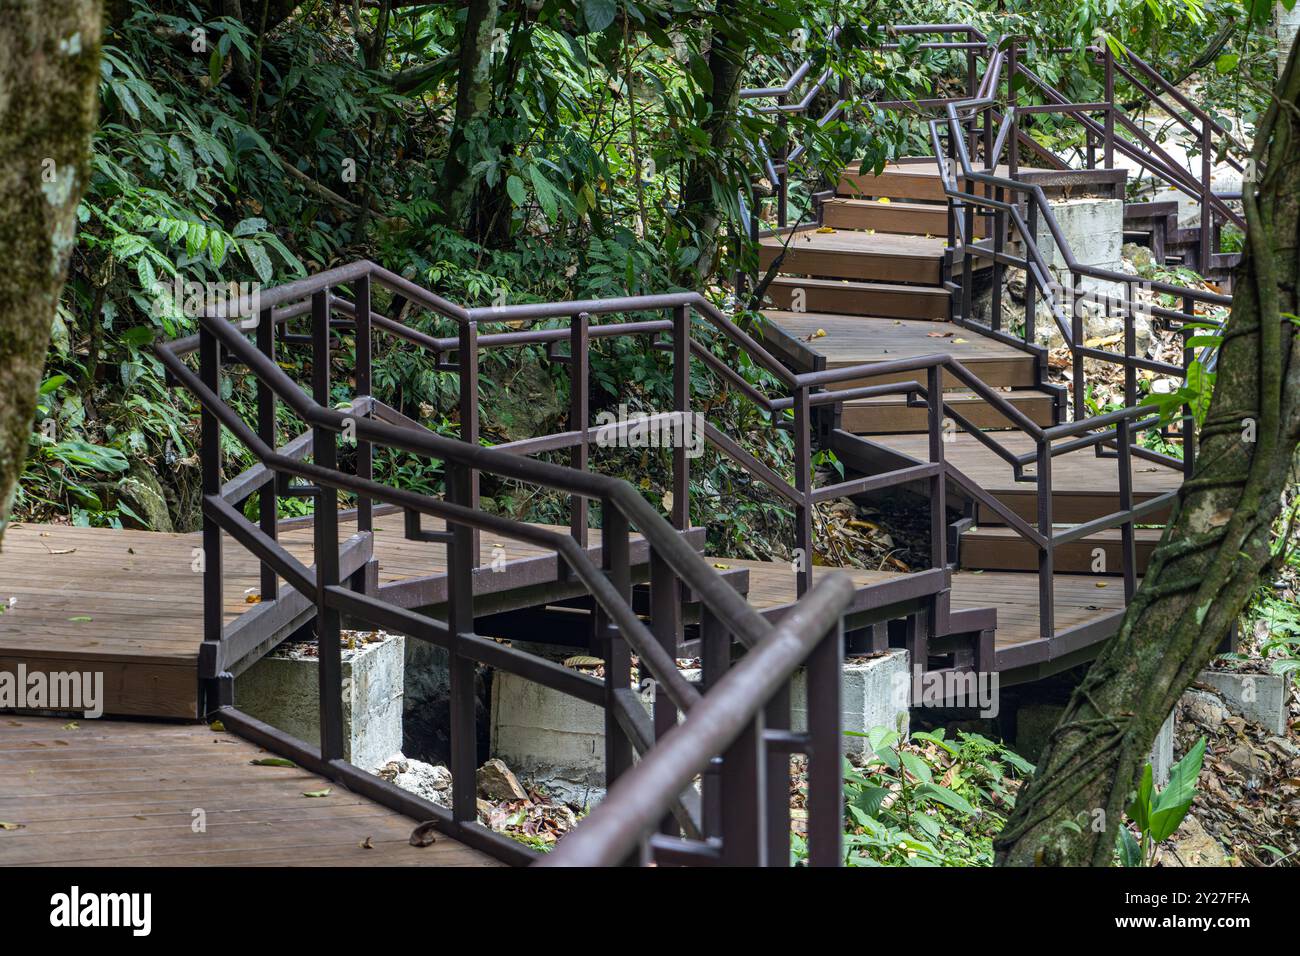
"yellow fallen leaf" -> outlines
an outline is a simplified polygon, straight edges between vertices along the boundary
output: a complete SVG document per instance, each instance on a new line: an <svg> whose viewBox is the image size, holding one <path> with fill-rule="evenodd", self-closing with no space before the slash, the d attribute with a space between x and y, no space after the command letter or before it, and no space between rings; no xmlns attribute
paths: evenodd
<svg viewBox="0 0 1300 956"><path fill-rule="evenodd" d="M828 234L835 233L835 229L831 227L824 226L818 228L815 232L823 234Z"/></svg>
<svg viewBox="0 0 1300 956"><path fill-rule="evenodd" d="M966 344L968 340L960 337L957 337L953 339L954 344Z"/></svg>
<svg viewBox="0 0 1300 956"><path fill-rule="evenodd" d="M877 200L878 203L887 204L892 201L887 197L879 197Z"/></svg>

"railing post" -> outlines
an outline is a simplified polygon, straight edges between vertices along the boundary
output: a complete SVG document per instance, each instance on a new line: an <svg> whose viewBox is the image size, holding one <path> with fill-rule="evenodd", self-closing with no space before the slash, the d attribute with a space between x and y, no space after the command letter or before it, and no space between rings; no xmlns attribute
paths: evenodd
<svg viewBox="0 0 1300 956"><path fill-rule="evenodd" d="M842 617L832 629L816 646L807 661L807 731L812 746L808 761L807 804L808 865L813 866L840 866L843 862L843 744L841 698L842 667L844 651Z"/></svg>
<svg viewBox="0 0 1300 956"><path fill-rule="evenodd" d="M631 687L631 660L628 645L619 630L611 624L605 612L597 605L593 618L595 651L605 662L605 782L607 790L633 764L633 747L617 718L617 691ZM625 601L630 602L632 593L629 547L629 526L626 518L610 499L603 499L601 506L601 542L603 570Z"/></svg>
<svg viewBox="0 0 1300 956"><path fill-rule="evenodd" d="M476 446L479 442L478 371L478 336L477 321L468 321L460 324L458 349L460 424L461 440ZM464 499L458 502L476 510L479 505L479 477L476 469L466 469ZM466 556L471 561L470 568L479 567L479 554L480 534L478 528L469 529L473 545Z"/></svg>
<svg viewBox="0 0 1300 956"><path fill-rule="evenodd" d="M701 645L702 689L707 692L717 682L730 666L732 636L720 619L708 608L702 606L699 628ZM722 758L716 757L701 778L701 826L703 835L707 838L720 837L722 832L722 819L723 809L721 783Z"/></svg>
<svg viewBox="0 0 1300 956"><path fill-rule="evenodd" d="M764 866L768 860L764 806L766 799L766 769L763 720L760 715L755 717L723 755L722 776L722 798L726 811L722 820L722 856L724 864L730 866Z"/></svg>
<svg viewBox="0 0 1300 956"><path fill-rule="evenodd" d="M1121 526L1121 559L1126 603L1132 600L1136 587L1136 561L1134 524L1132 515L1133 497L1131 462L1132 458L1130 444L1131 436L1129 419L1120 419L1116 426L1117 448L1117 460L1119 475L1119 506L1121 511L1127 514L1127 518Z"/></svg>
<svg viewBox="0 0 1300 956"><path fill-rule="evenodd" d="M658 553L652 551L650 558L651 626L655 638L674 661L679 655L682 620L680 583L672 569ZM678 725L678 710L670 697L656 688L653 697L653 723L656 741L661 739ZM679 834L679 827L670 813L661 820L659 832L672 835ZM647 676L643 672L642 681Z"/></svg>
<svg viewBox="0 0 1300 956"><path fill-rule="evenodd" d="M673 392L674 410L680 419L678 437L673 446L673 499L671 519L675 529L686 530L690 525L690 460L686 441L692 436L703 442L704 434L693 435L695 422L691 412L691 311L689 306L680 305L673 308Z"/></svg>
<svg viewBox="0 0 1300 956"><path fill-rule="evenodd" d="M1200 260L1197 270L1204 276L1209 276L1212 262L1213 249L1211 244L1212 236L1212 128L1208 117L1202 118L1201 153L1201 175L1200 244Z"/></svg>
<svg viewBox="0 0 1300 956"><path fill-rule="evenodd" d="M1103 159L1105 168L1110 169L1114 167L1114 131L1116 106L1115 101L1114 55L1109 42L1103 42L1104 54L1105 89L1104 98L1107 105L1105 114L1104 141Z"/></svg>
<svg viewBox="0 0 1300 956"><path fill-rule="evenodd" d="M935 364L927 369L927 408L929 447L929 461L940 466L936 475L930 479L930 511L931 567L944 568L947 564L946 546L947 542L946 494L946 472L943 435L944 415L942 368Z"/></svg>
<svg viewBox="0 0 1300 956"><path fill-rule="evenodd" d="M790 835L791 823L789 794L790 786L790 754L784 747L764 745L766 764L764 785L765 789L763 821L766 832L767 866L788 867L790 863ZM791 725L791 684L786 680L765 705L763 722L765 730L788 731ZM808 687L810 701L813 688Z"/></svg>
<svg viewBox="0 0 1300 956"><path fill-rule="evenodd" d="M370 275L363 275L354 281L356 367L354 371L355 377L355 397L370 397L373 391L372 378L371 291ZM358 438L357 445L356 474L366 480L373 478L373 447L370 442ZM357 496L357 531L373 531L373 501L369 497Z"/></svg>
<svg viewBox="0 0 1300 956"><path fill-rule="evenodd" d="M588 471L589 443L588 433L590 421L589 398L589 312L580 312L572 318L570 329L570 384L569 429L582 432L580 440L570 451L570 467L580 471ZM575 494L570 497L570 525L572 537L585 548L588 544L589 504L584 496Z"/></svg>
<svg viewBox="0 0 1300 956"><path fill-rule="evenodd" d="M778 154L779 170L777 183L773 184L776 192L777 210L777 226L782 229L786 228L788 221L788 168L787 164L789 152L788 129L788 121L786 115L781 113L778 123L781 136L781 144Z"/></svg>
<svg viewBox="0 0 1300 956"><path fill-rule="evenodd" d="M1050 640L1054 635L1054 552L1052 540L1053 530L1053 512L1051 492L1051 469L1052 461L1050 440L1045 438L1037 441L1036 489L1037 493L1037 521L1039 533L1046 541L1040 549L1039 560L1039 598L1040 636Z"/></svg>
<svg viewBox="0 0 1300 956"><path fill-rule="evenodd" d="M344 757L340 629L340 613L327 602L326 589L339 584L338 490L321 482L316 485L313 522L316 587L316 607L315 630L317 639L319 695L320 747L322 759L330 762ZM331 407L331 367L330 290L325 288L312 295L312 389L314 402L325 409ZM330 428L313 426L313 461L323 469L337 469L337 434Z"/></svg>
<svg viewBox="0 0 1300 956"><path fill-rule="evenodd" d="M813 515L811 454L811 434L809 392L808 387L800 387L795 390L793 407L795 488L801 499L795 507L796 585L797 596L802 596L812 584L813 548Z"/></svg>
<svg viewBox="0 0 1300 956"><path fill-rule="evenodd" d="M1069 274L1069 299L1071 331L1072 384L1073 388L1074 421L1082 421L1087 418L1086 403L1086 385L1084 371L1084 357L1079 350L1085 342L1082 305L1080 291L1080 278L1073 270Z"/></svg>
<svg viewBox="0 0 1300 956"><path fill-rule="evenodd" d="M257 424L258 436L269 448L277 448L276 407L276 396L270 385L259 378L257 384ZM274 541L278 535L278 496L276 476L272 476L259 490L259 529ZM276 332L271 308L260 311L256 333L256 344L262 354L274 362L276 351ZM272 601L278 597L278 578L272 566L262 563L260 578L260 597L262 601Z"/></svg>
<svg viewBox="0 0 1300 956"><path fill-rule="evenodd" d="M220 526L205 507L202 520L201 555L203 606L203 652L200 659L211 662L211 672L201 672L204 683L203 712L210 712L220 705L219 662L224 617L222 534ZM201 486L204 496L218 497L221 493L221 478L220 423L216 415L202 407L200 423ZM214 334L200 322L200 376L204 385L217 397L221 395L221 347Z"/></svg>
<svg viewBox="0 0 1300 956"><path fill-rule="evenodd" d="M475 624L473 582L479 548L474 529L465 524L449 522L452 538L448 545L447 609L450 644L448 649L450 768L452 775L452 811L454 820L471 823L477 816L476 790L477 742L475 678L475 660L460 653L461 635L474 633ZM474 477L471 469L464 465L448 463L447 472L447 497L456 504L465 505L474 497Z"/></svg>
<svg viewBox="0 0 1300 956"><path fill-rule="evenodd" d="M1036 333L1036 319L1038 288L1037 280L1031 268L1031 259L1029 249L1030 244L1037 245L1037 236L1038 209L1035 197L1031 195L1026 198L1027 216L1026 227L1029 235L1021 238L1025 248L1025 317L1024 324L1026 345L1034 344Z"/></svg>
<svg viewBox="0 0 1300 956"><path fill-rule="evenodd" d="M1010 124L1008 150L1008 162L1009 178L1013 179L1017 178L1019 169L1018 115L1016 111L1018 103L1018 95L1016 89L1016 81L1018 69L1018 51L1017 38L1013 37L1009 40L1008 57L1008 108L1010 112Z"/></svg>

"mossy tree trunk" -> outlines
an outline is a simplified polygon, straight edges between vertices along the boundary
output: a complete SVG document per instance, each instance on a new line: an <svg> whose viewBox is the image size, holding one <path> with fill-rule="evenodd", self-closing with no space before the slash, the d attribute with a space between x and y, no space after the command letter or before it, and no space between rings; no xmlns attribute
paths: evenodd
<svg viewBox="0 0 1300 956"><path fill-rule="evenodd" d="M500 0L469 0L460 44L455 117L443 170L443 180L441 186L443 212L446 222L456 228L463 227L467 219L476 187L470 172L473 166L474 127L490 111L493 101L492 53L496 38Z"/></svg>
<svg viewBox="0 0 1300 956"><path fill-rule="evenodd" d="M719 0L710 19L712 33L708 55L708 65L713 87L709 94L710 111L700 126L708 137L708 147L697 154L687 169L682 206L676 217L681 225L699 245L700 253L694 263L677 277L678 283L689 288L699 288L705 278L713 273L718 249L718 235L723 225L721 213L715 192L715 183L726 183L725 157L733 139L744 65L748 46L743 36L738 35L733 23L738 7L736 0Z"/></svg>
<svg viewBox="0 0 1300 956"><path fill-rule="evenodd" d="M1169 526L1115 638L1108 643L1073 696L995 848L1001 865L1111 865L1119 826L1159 728L1185 690L1209 662L1271 564L1271 531L1280 513L1282 491L1293 475L1295 450L1300 437L1300 339L1295 328L1300 230L1300 73L1296 61L1297 44L1257 138L1243 197L1248 223L1246 253L1234 279L1234 303L1221 348L1214 391L1202 432L1194 474L1182 487Z"/></svg>
<svg viewBox="0 0 1300 956"><path fill-rule="evenodd" d="M0 536L9 517L33 425L36 400L57 303L63 286L76 230L76 208L88 177L90 138L95 126L101 26L100 0L0 0L0 149Z"/></svg>

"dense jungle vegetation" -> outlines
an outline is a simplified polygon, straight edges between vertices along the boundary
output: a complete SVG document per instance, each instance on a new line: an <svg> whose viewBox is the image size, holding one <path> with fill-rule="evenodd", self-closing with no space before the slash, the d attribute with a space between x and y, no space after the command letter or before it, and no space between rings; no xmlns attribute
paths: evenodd
<svg viewBox="0 0 1300 956"><path fill-rule="evenodd" d="M1234 3L1169 0L861 3L836 0L715 0L472 0L456 3L207 0L193 3L121 0L108 6L101 70L99 126L70 274L56 322L30 452L16 505L17 518L188 531L198 524L197 412L184 393L169 390L148 343L194 330L173 292L177 280L273 283L359 258L369 258L465 306L697 289L723 301L729 272L754 264L737 196L759 209L768 185L756 168L756 143L805 142L808 151L795 202L848 162L871 167L924 148L924 124L871 107L871 100L911 98L962 73L949 51L880 50L889 22L972 22L993 35L1025 35L1034 69L1081 101L1098 88L1099 72L1084 54L1057 51L1107 36L1161 65L1174 80L1199 69L1203 101L1251 121L1276 70L1271 42L1246 26L1247 12ZM483 369L485 442L560 430L567 406L567 373L534 349L489 351ZM693 507L707 509L728 554L780 554L785 518L778 503L710 456L694 469ZM436 370L430 356L386 340L377 355L376 386L394 406L442 433L457 434L454 375ZM661 408L670 392L666 361L644 341L612 340L595 346L593 407ZM804 56L837 73L854 118L816 126L819 108L780 123L737 99L738 86L780 83ZM701 380L696 394L714 394L710 415L749 439L760 456L780 463L788 434L762 428L755 408ZM566 503L500 484L483 489L489 507L533 518L564 520ZM624 452L602 453L594 466L632 478L657 502L668 469ZM424 491L441 486L439 466L404 456L380 460L378 476ZM449 324L412 310L403 319L425 331L450 334ZM236 402L252 412L250 382L226 379ZM304 382L301 357L287 347L281 357ZM761 372L728 355L748 380L764 385ZM831 24L845 25L839 44L825 43ZM1046 121L1036 135L1069 136ZM300 429L282 410L285 438ZM246 464L232 445L228 467ZM283 497L285 509L310 507Z"/></svg>

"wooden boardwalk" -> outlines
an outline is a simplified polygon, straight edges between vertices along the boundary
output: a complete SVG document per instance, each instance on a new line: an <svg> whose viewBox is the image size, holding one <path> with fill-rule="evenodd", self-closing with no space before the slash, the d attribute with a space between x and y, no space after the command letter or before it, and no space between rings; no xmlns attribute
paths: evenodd
<svg viewBox="0 0 1300 956"><path fill-rule="evenodd" d="M19 524L7 529L0 558L0 603L16 602L0 616L0 671L15 671L21 663L31 670L104 672L105 712L112 715L193 718L198 717L198 656L202 635L202 575L193 570L199 535ZM401 513L376 515L374 552L379 564L379 584L406 606L438 603L445 592L446 546L405 539ZM554 554L534 545L483 535L481 542L482 572L475 577L476 596L500 610L502 592L517 591L520 602L533 602L535 589L557 579ZM247 551L227 539L224 550L226 623L257 606L260 576L257 562ZM280 541L305 564L311 562L311 524L283 528ZM355 518L340 520L340 541L356 533ZM504 559L505 574L490 571L496 556ZM590 532L594 558L600 542L599 531Z"/></svg>
<svg viewBox="0 0 1300 956"><path fill-rule="evenodd" d="M499 866L491 857L438 833L434 845L417 849L408 842L416 822L298 767L256 766L249 762L269 755L238 736L202 726L107 720L69 722L64 718L0 716L0 821L17 829L0 828L0 866ZM329 789L325 797L303 796Z"/></svg>

